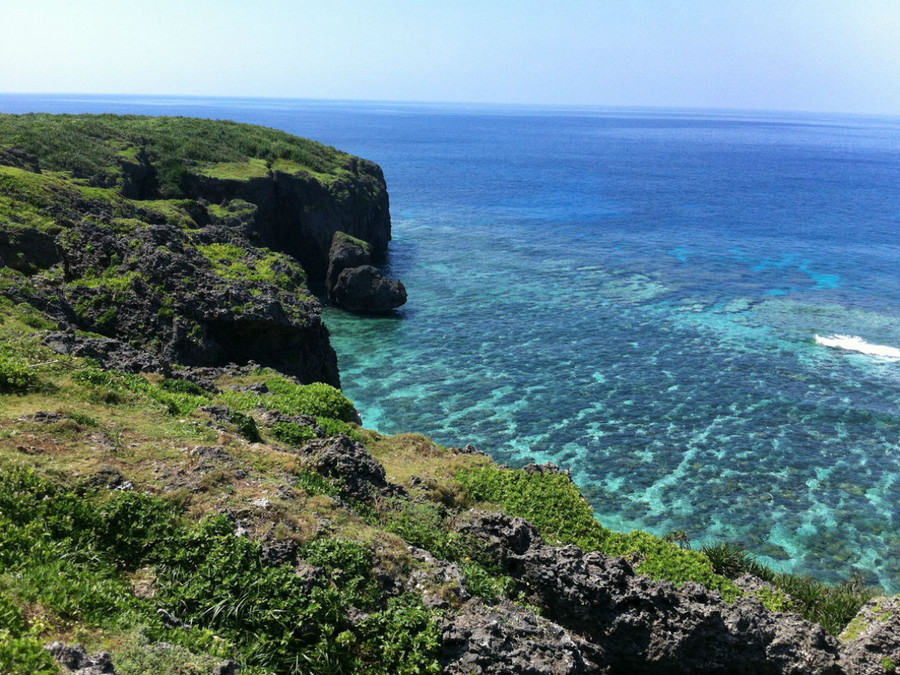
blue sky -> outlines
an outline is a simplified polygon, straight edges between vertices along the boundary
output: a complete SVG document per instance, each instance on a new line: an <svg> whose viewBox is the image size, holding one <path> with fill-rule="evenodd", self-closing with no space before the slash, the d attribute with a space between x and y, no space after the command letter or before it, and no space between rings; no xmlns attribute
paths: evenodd
<svg viewBox="0 0 900 675"><path fill-rule="evenodd" d="M3 34L0 44L0 92L163 94L341 99L768 109L900 114L900 0L387 0L0 0Z"/></svg>

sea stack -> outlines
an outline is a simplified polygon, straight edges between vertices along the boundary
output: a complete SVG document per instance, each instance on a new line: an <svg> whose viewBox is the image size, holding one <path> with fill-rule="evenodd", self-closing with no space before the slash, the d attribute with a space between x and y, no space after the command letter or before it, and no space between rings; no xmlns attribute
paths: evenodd
<svg viewBox="0 0 900 675"><path fill-rule="evenodd" d="M329 253L329 265L326 277L328 299L334 305L353 312L368 313L380 313L387 312L403 305L407 299L406 290L402 282L384 277L380 271L372 265L371 246L366 242L339 231L334 234Z"/></svg>

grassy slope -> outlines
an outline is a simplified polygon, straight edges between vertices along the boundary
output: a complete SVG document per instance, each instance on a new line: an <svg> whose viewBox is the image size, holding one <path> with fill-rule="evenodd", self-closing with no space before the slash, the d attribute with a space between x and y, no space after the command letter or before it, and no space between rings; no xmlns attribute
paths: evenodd
<svg viewBox="0 0 900 675"><path fill-rule="evenodd" d="M39 158L44 171L65 172L96 185L111 187L121 182L121 161L136 162L139 152L145 152L150 162L160 169L161 194L166 197L181 197L179 182L187 168L183 160L188 157L204 173L239 179L265 174L267 167L278 161L279 168L329 175L339 172L349 156L322 144L268 128L231 122L184 118L105 115L63 115L30 114L26 115L0 115L0 148L7 146L22 147Z"/></svg>

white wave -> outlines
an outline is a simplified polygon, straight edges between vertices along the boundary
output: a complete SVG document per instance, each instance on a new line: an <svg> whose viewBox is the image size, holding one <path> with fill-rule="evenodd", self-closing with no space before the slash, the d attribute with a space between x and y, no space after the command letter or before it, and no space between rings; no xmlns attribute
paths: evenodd
<svg viewBox="0 0 900 675"><path fill-rule="evenodd" d="M877 345L869 343L857 336L841 335L835 335L824 337L819 335L815 335L815 339L816 343L828 347L848 350L882 358L892 361L900 361L900 349L894 347L882 345Z"/></svg>

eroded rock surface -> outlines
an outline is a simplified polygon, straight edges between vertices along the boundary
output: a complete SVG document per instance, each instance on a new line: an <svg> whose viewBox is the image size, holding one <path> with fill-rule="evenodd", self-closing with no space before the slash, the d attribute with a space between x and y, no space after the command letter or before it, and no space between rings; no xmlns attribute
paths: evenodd
<svg viewBox="0 0 900 675"><path fill-rule="evenodd" d="M400 281L386 278L372 263L371 247L365 242L354 238L342 232L338 232L334 235L329 254L329 265L326 277L326 284L329 301L336 306L356 312L380 313L389 311L405 304L407 297L405 288Z"/></svg>
<svg viewBox="0 0 900 675"><path fill-rule="evenodd" d="M384 467L370 455L363 445L345 435L311 441L296 453L309 459L311 467L317 472L329 478L336 479L341 485L341 493L346 498L363 502L370 501L377 493L386 496L402 496L407 493L402 486L390 483L386 480Z"/></svg>
<svg viewBox="0 0 900 675"><path fill-rule="evenodd" d="M900 670L900 595L888 598L884 597L874 599L867 603L850 623L840 637L843 642L844 663L847 675L884 675Z"/></svg>
<svg viewBox="0 0 900 675"><path fill-rule="evenodd" d="M494 553L505 572L522 583L537 603L545 608L545 617L586 640L585 656L607 672L662 675L676 673L837 675L841 673L839 644L824 629L795 615L768 612L756 599L744 598L730 605L701 585L689 583L680 588L637 575L626 560L594 552L589 554L574 546L556 547L546 546L532 526L520 518L475 512L458 527L463 532L479 539Z"/></svg>

